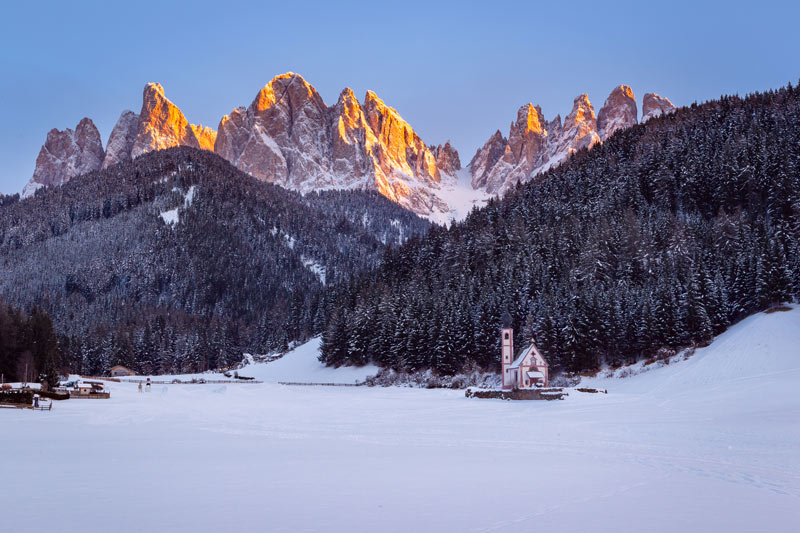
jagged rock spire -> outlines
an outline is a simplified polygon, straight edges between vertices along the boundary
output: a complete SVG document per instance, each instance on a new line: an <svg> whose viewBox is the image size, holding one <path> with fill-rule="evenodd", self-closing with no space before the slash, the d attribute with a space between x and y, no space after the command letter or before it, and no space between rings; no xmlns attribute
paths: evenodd
<svg viewBox="0 0 800 533"><path fill-rule="evenodd" d="M635 125L637 121L637 107L632 89L626 85L619 85L613 89L597 116L587 94L581 94L574 99L572 110L562 123L560 115L549 121L545 121L541 109L528 104L518 110L517 119L511 126L508 141L497 131L476 153L469 165L473 187L494 194L502 194L516 183L530 180L539 174L559 164L572 154L584 148L588 149L610 137L615 131ZM649 93L645 97L643 121L675 109L666 98Z"/></svg>
<svg viewBox="0 0 800 533"><path fill-rule="evenodd" d="M606 140L617 131L637 124L637 107L633 91L628 85L620 85L614 88L606 100L597 117L597 127L599 136L602 142Z"/></svg>
<svg viewBox="0 0 800 533"><path fill-rule="evenodd" d="M456 151L447 144L435 153L429 149L412 128L395 109L388 106L372 91L368 91L360 103L349 88L342 91L335 105L327 107L316 89L298 74L290 72L273 78L259 93L247 109L239 108L223 118L219 125L215 151L241 169L261 179L303 192L333 188L362 188L375 190L421 215L447 212L448 208L436 194L442 179L439 162L445 167L441 169L448 176L455 167L461 168Z"/></svg>
<svg viewBox="0 0 800 533"><path fill-rule="evenodd" d="M641 123L643 123L652 118L658 117L663 114L669 114L675 111L677 109L668 98L659 95L655 93L646 93L643 98L642 117Z"/></svg>
<svg viewBox="0 0 800 533"><path fill-rule="evenodd" d="M148 152L178 146L188 146L198 148L212 149L216 135L213 129L201 126L190 124L179 108L166 98L163 87L158 83L148 83L143 90L143 101L138 123L136 140L131 151L131 156L136 157Z"/></svg>
<svg viewBox="0 0 800 533"><path fill-rule="evenodd" d="M47 134L47 138L38 155L34 172L29 182L23 190L22 198L33 195L37 189L47 186L59 186L78 175L100 169L105 155L99 132L90 118L83 118L78 124L74 130L68 128L64 130L53 129Z"/></svg>
<svg viewBox="0 0 800 533"><path fill-rule="evenodd" d="M125 110L121 115L111 133L106 147L106 151L102 166L104 168L117 164L124 161L130 161L134 143L135 145L138 130L139 116L131 110Z"/></svg>

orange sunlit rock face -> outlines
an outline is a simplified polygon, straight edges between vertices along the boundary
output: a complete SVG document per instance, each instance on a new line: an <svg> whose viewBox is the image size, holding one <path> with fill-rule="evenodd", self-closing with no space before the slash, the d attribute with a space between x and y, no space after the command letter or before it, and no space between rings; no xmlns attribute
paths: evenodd
<svg viewBox="0 0 800 533"><path fill-rule="evenodd" d="M149 83L144 87L142 108L139 117L136 140L131 151L131 156L135 157L151 151L164 149L176 146L188 146L198 148L213 149L216 134L212 128L191 125L178 107L165 97L163 87L157 83Z"/></svg>
<svg viewBox="0 0 800 533"><path fill-rule="evenodd" d="M570 155L584 148L588 149L601 142L616 131L636 124L637 111L633 92L629 86L620 85L611 92L597 118L587 94L582 94L574 99L572 110L562 123L560 115L546 122L540 108L529 103L519 109L516 121L512 123L507 141L498 130L476 153L469 165L472 175L473 188L484 188L487 192L501 194L517 183L526 181L562 162Z"/></svg>
<svg viewBox="0 0 800 533"><path fill-rule="evenodd" d="M331 145L331 157L333 164L332 171L334 175L340 177L350 175L352 180L364 187L368 186L375 173L375 164L369 153L377 143L377 139L367 124L362 108L351 89L347 88L341 92L336 104L331 109L332 120ZM375 181L377 189L386 196L391 198L394 193L387 188L382 189Z"/></svg>
<svg viewBox="0 0 800 533"><path fill-rule="evenodd" d="M618 130L627 128L637 123L637 108L635 98L632 89L626 85L619 85L612 90L598 114L597 121L597 128L601 141L605 141Z"/></svg>
<svg viewBox="0 0 800 533"><path fill-rule="evenodd" d="M329 188L354 188L375 190L420 214L427 214L436 209L447 209L443 202L430 193L430 187L438 187L441 179L436 157L402 117L370 91L361 104L350 89L343 90L334 106L327 107L318 92L298 74L288 73L276 77L260 90L248 108L238 108L221 120L214 150L241 169L261 179L303 192Z"/></svg>
<svg viewBox="0 0 800 533"><path fill-rule="evenodd" d="M433 155L407 122L402 119L395 109L389 107L370 90L365 94L364 111L367 123L377 141L369 151L381 172L388 177L392 174L400 173L410 177L414 177L427 182L439 182L441 178Z"/></svg>
<svg viewBox="0 0 800 533"><path fill-rule="evenodd" d="M571 112L565 119L560 139L553 155L560 154L568 155L584 148L590 148L601 141L597 131L595 112L587 94L582 94L575 98Z"/></svg>
<svg viewBox="0 0 800 533"><path fill-rule="evenodd" d="M190 128L194 134L200 148L206 150L213 151L217 134L217 133L213 128L205 126L190 124Z"/></svg>
<svg viewBox="0 0 800 533"><path fill-rule="evenodd" d="M545 121L540 107L529 103L518 110L516 121L511 124L508 140L504 144L501 155L487 170L487 164L493 159L498 149L498 143L503 141L498 131L476 155L471 163L473 171L473 187L484 187L488 192L495 193L500 192L520 181L526 180L533 170L545 164L549 158L548 143L548 131L544 128ZM492 153L480 153L484 150Z"/></svg>
<svg viewBox="0 0 800 533"><path fill-rule="evenodd" d="M238 107L220 120L218 131L206 126L190 124L179 108L166 98L162 85L151 82L144 87L141 114L125 110L115 125L104 152L96 129L89 119L83 119L75 130L51 130L39 156L33 176L22 195L32 195L38 187L61 184L76 175L98 169L111 166L148 152L182 145L214 151L243 171L265 181L303 192L328 189L372 189L419 214L443 221L449 218L450 210L442 196L454 186L461 163L458 153L450 144L427 146L401 115L369 90L360 103L350 88L343 89L335 105L328 107L318 92L298 74L289 72L275 77L257 93L249 107ZM475 154L467 167L473 188L500 195L517 183L530 180L579 150L592 148L619 130L637 124L637 106L632 88L620 84L611 92L597 116L586 93L575 98L571 112L562 120L560 115L547 122L541 108L530 103L520 107L506 139L498 129ZM668 99L651 92L644 95L642 121L676 110Z"/></svg>

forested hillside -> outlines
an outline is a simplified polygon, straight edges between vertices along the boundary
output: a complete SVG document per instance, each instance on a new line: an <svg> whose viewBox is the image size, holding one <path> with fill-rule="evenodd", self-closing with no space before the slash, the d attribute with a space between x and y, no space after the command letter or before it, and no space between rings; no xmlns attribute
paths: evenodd
<svg viewBox="0 0 800 533"><path fill-rule="evenodd" d="M677 347L704 342L744 316L800 295L800 90L790 87L742 98L734 96L680 110L617 133L601 146L576 154L571 160L447 229L439 227L391 252L382 266L341 288L335 311L328 315L323 343L323 360L331 364L374 362L401 369L431 368L450 374L471 363L490 369L499 364L499 317L508 309L517 332L517 348L533 337L554 370L577 371L641 358L663 347Z"/></svg>
<svg viewBox="0 0 800 533"><path fill-rule="evenodd" d="M142 372L188 371L219 367L241 359L242 350L266 351L284 347L288 341L305 339L324 325L325 284L338 283L361 271L377 267L387 247L428 229L430 224L376 193L350 191L317 193L303 195L252 179L213 153L187 148L177 148L154 153L71 180L61 187L39 192L32 198L21 201L11 198L0 207L0 296L19 309L39 306L50 313L61 340L65 363L74 372L102 373L115 364L124 364Z"/></svg>

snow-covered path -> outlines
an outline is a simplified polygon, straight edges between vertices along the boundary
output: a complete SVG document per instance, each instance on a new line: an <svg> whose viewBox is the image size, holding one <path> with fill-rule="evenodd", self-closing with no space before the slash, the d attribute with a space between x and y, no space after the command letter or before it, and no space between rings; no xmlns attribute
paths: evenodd
<svg viewBox="0 0 800 533"><path fill-rule="evenodd" d="M116 531L425 531L800 531L800 308L790 312L757 315L739 324L690 359L625 379L595 379L593 384L609 389L609 395L572 393L562 402L512 402L464 399L463 391L283 386L276 384L155 386L151 393L138 394L134 385L114 384L110 401L63 401L51 412L0 410L0 471L14 489L4 491L1 501L3 529L80 530L89 522Z"/></svg>

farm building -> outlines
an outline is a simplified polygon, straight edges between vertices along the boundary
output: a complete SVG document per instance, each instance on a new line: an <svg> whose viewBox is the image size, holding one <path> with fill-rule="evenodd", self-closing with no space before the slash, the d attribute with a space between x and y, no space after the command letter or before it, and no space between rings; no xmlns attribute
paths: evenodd
<svg viewBox="0 0 800 533"><path fill-rule="evenodd" d="M103 383L99 381L91 381L83 380L79 383L75 384L73 389L69 390L71 398L110 398L110 393L106 391Z"/></svg>
<svg viewBox="0 0 800 533"><path fill-rule="evenodd" d="M513 329L508 325L501 330L502 389L506 390L519 389L527 389L539 387L547 387L549 379L547 363L533 342L519 353L513 360L514 348Z"/></svg>
<svg viewBox="0 0 800 533"><path fill-rule="evenodd" d="M130 369L126 367L121 365L117 365L110 369L109 373L111 377L130 376L134 376L137 374Z"/></svg>

